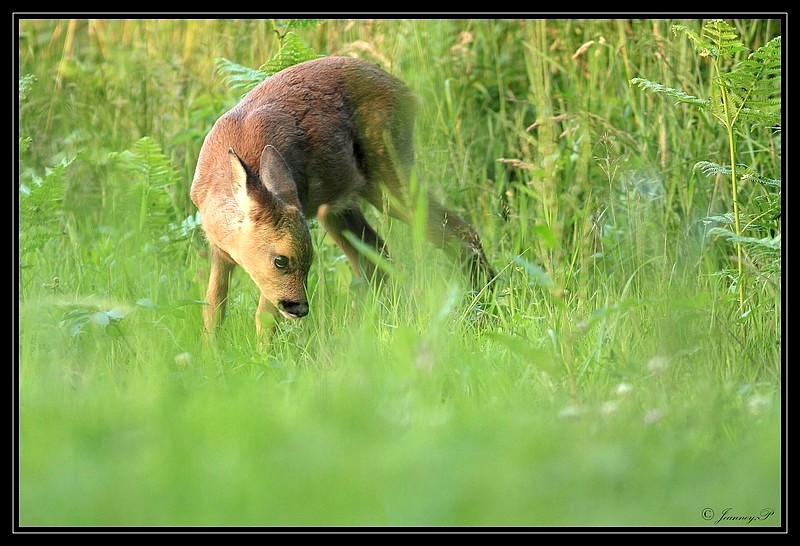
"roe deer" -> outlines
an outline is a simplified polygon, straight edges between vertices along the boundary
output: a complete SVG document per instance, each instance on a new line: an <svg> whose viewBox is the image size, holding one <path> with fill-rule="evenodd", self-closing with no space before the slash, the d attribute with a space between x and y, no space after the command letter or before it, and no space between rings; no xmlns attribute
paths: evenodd
<svg viewBox="0 0 800 546"><path fill-rule="evenodd" d="M386 257L383 239L368 224L360 208L361 198L407 223L413 218L406 186L413 162L413 134L415 95L403 82L370 63L352 58L331 56L300 63L267 78L214 123L201 148L191 189L191 198L198 208L210 247L211 263L203 322L208 333L224 318L230 272L238 265L243 267L261 291L255 326L261 334L260 314L266 311L292 318L304 317L309 310L305 287L313 255L311 238L306 219L315 216L347 257L355 274L372 279L374 267L343 234L349 232ZM470 266L473 285L481 290L495 275L484 254L478 234L472 226L428 195L426 237Z"/></svg>

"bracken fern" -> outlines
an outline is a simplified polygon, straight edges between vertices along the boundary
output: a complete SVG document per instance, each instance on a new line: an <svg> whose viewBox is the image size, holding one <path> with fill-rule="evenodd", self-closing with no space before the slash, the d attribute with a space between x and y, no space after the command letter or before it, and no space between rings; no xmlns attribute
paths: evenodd
<svg viewBox="0 0 800 546"><path fill-rule="evenodd" d="M23 257L44 247L47 242L53 239L53 234L63 232L63 221L62 206L65 194L65 181L67 169L75 158L65 158L55 167L45 169L44 177L30 173L21 173L19 180L19 209L19 258L25 268ZM26 98L35 81L35 76L27 75L20 78L18 96L21 104ZM25 155L32 140L26 135L19 135L19 160Z"/></svg>
<svg viewBox="0 0 800 546"><path fill-rule="evenodd" d="M705 24L700 35L684 25L672 25L673 32L687 34L699 56L711 59L714 75L712 96L708 99L693 96L643 78L634 78L629 81L645 90L656 92L709 111L726 130L730 165L720 165L707 161L698 161L694 167L708 176L730 176L733 208L733 214L705 218L706 223L722 221L732 223L734 229L716 228L709 230L709 236L722 236L736 247L737 269L736 281L740 315L746 315L744 277L745 249L749 250L751 258L761 265L762 271L780 271L780 234L774 235L779 228L773 221L780 217L780 198L780 180L766 177L737 161L737 147L736 136L749 127L778 128L781 120L781 37L777 36L728 70L724 63L732 62L740 52L747 50L732 26L721 20L712 20ZM767 200L767 209L751 215L741 213L740 182L757 181L773 193ZM744 235L745 228L755 233L755 237Z"/></svg>
<svg viewBox="0 0 800 546"><path fill-rule="evenodd" d="M316 19L302 20L291 19L286 23L282 23L277 20L273 21L274 30L279 40L279 48L276 54L259 68L255 69L238 64L224 58L216 58L215 63L218 75L224 76L224 82L233 90L240 90L247 92L268 77L290 66L319 57L312 48L307 45L294 33L288 29L317 25L321 21ZM279 28L284 28L284 32L280 32Z"/></svg>
<svg viewBox="0 0 800 546"><path fill-rule="evenodd" d="M61 205L64 198L65 188L64 183L67 168L74 159L64 159L56 166L52 168L47 168L44 177L34 175L30 184L19 183L19 250L21 258L27 253L41 249L47 242L53 238L53 233L62 233L62 222Z"/></svg>
<svg viewBox="0 0 800 546"><path fill-rule="evenodd" d="M146 229L157 229L165 227L180 210L175 200L174 191L180 180L179 174L156 142L149 137L143 137L134 143L130 150L109 153L109 163L131 177L130 191L139 197L139 215L138 230L143 233Z"/></svg>

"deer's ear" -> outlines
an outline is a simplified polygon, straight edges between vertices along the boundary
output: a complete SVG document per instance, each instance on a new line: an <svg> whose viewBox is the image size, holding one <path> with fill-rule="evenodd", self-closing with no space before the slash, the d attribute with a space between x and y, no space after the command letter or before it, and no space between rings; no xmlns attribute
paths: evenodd
<svg viewBox="0 0 800 546"><path fill-rule="evenodd" d="M276 196L267 188L253 171L240 158L233 148L229 148L228 153L231 171L230 176L231 191L241 211L247 214L252 213L267 214L273 217L280 214L282 204Z"/></svg>
<svg viewBox="0 0 800 546"><path fill-rule="evenodd" d="M260 169L259 174L262 182L269 191L280 199L284 204L301 209L296 186L289 167L275 147L271 145L267 145L263 149L260 160Z"/></svg>
<svg viewBox="0 0 800 546"><path fill-rule="evenodd" d="M249 209L251 205L251 200L248 195L247 188L247 171L241 159L236 153L233 148L229 148L228 154L231 170L231 177L230 181L232 193L241 209L245 211Z"/></svg>

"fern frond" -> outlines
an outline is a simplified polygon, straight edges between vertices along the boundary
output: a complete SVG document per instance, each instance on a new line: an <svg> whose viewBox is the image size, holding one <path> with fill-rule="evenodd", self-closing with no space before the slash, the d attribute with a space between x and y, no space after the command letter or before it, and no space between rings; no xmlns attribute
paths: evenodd
<svg viewBox="0 0 800 546"><path fill-rule="evenodd" d="M739 40L739 38L734 27L721 20L711 20L702 27L702 35L695 32L684 25L676 24L672 26L672 31L676 35L680 32L686 34L693 43L695 49L701 57L710 56L723 59L731 59L737 52L749 49Z"/></svg>
<svg viewBox="0 0 800 546"><path fill-rule="evenodd" d="M769 127L781 123L781 39L780 35L749 55L747 59L739 63L734 70L722 77L719 82L727 89L735 110L733 122L740 118L761 126Z"/></svg>
<svg viewBox="0 0 800 546"><path fill-rule="evenodd" d="M223 81L232 90L240 90L248 91L264 80L269 74L262 70L258 70L235 63L225 58L216 58L214 62L216 66L216 71L218 75L223 76Z"/></svg>
<svg viewBox="0 0 800 546"><path fill-rule="evenodd" d="M62 160L56 167L46 169L44 177L34 176L31 185L20 184L19 189L19 241L20 255L41 248L61 230L62 216L61 207L65 194L65 183L67 169L76 158Z"/></svg>
<svg viewBox="0 0 800 546"><path fill-rule="evenodd" d="M740 40L734 27L722 20L712 20L703 25L703 33L708 37L708 41L711 45L711 55L723 59L732 59L737 52L749 50Z"/></svg>
<svg viewBox="0 0 800 546"><path fill-rule="evenodd" d="M723 224L734 224L734 217L732 213L726 213L724 214L704 217L701 221L706 225L714 223Z"/></svg>
<svg viewBox="0 0 800 546"><path fill-rule="evenodd" d="M773 188L781 189L781 178L766 178L755 172L750 171L743 174L741 178L742 182L753 180L751 181L757 182L763 186L767 186Z"/></svg>
<svg viewBox="0 0 800 546"><path fill-rule="evenodd" d="M128 151L108 153L108 164L126 174L130 182L128 189L129 193L139 204L139 231L157 231L167 226L174 217L178 208L175 199L175 190L180 179L178 172L156 142L151 137L143 137L134 143Z"/></svg>
<svg viewBox="0 0 800 546"><path fill-rule="evenodd" d="M25 153L29 148L32 141L31 137L19 137L18 142L18 153L21 155Z"/></svg>
<svg viewBox="0 0 800 546"><path fill-rule="evenodd" d="M775 65L776 62L778 70L777 75L780 76L780 66L782 46L782 41L781 36L777 36L749 55L747 60L743 62L753 62L759 64Z"/></svg>
<svg viewBox="0 0 800 546"><path fill-rule="evenodd" d="M642 78L634 78L629 81L634 85L638 85L641 89L658 93L664 94L676 99L680 102L697 105L697 106L704 107L708 106L709 102L708 100L693 96L679 90L673 88L667 87L662 84Z"/></svg>
<svg viewBox="0 0 800 546"><path fill-rule="evenodd" d="M725 166L719 165L715 163L707 161L698 161L693 167L694 170L700 170L705 176L709 177L721 174L724 175L731 175L731 170L729 166Z"/></svg>
<svg viewBox="0 0 800 546"><path fill-rule="evenodd" d="M753 168L748 166L744 168L740 177L740 180L744 182L752 181L768 187L780 189L782 185L781 179L774 179L765 177L760 174L755 172Z"/></svg>
<svg viewBox="0 0 800 546"><path fill-rule="evenodd" d="M315 26L323 22L325 19L290 19L288 20L275 20L276 25L289 29L292 28L305 28Z"/></svg>
<svg viewBox="0 0 800 546"><path fill-rule="evenodd" d="M308 46L294 33L289 32L283 37L283 42L280 49L272 58L259 68L259 70L270 76L284 69L299 63L322 56L315 53L313 49Z"/></svg>
<svg viewBox="0 0 800 546"><path fill-rule="evenodd" d="M742 121L746 121L754 125L770 127L781 123L781 102L779 98L768 102L762 102L757 104L753 104L754 107L743 106L739 113L739 117Z"/></svg>
<svg viewBox="0 0 800 546"><path fill-rule="evenodd" d="M782 267L781 260L781 233L774 237L756 238L737 235L732 231L724 228L711 228L707 234L707 237L720 237L734 244L740 244L747 250L747 254L752 262L758 269L763 274L769 275L774 274L779 284L780 280L780 275ZM767 277L766 279L776 283L775 278Z"/></svg>
<svg viewBox="0 0 800 546"><path fill-rule="evenodd" d="M250 68L233 62L224 58L215 58L216 72L223 77L223 81L232 90L240 90L247 92L256 86L268 77L284 69L304 61L320 57L294 33L288 31L283 38L282 46L272 58L257 69ZM290 20L287 26L298 26L296 22L305 20ZM304 22L302 26L307 26Z"/></svg>
<svg viewBox="0 0 800 546"><path fill-rule="evenodd" d="M24 101L27 97L27 93L30 89L36 80L35 76L31 74L26 75L21 77L18 81L18 99L20 103Z"/></svg>
<svg viewBox="0 0 800 546"><path fill-rule="evenodd" d="M716 236L724 238L735 243L741 243L761 247L765 249L781 251L781 234L774 237L757 238L738 235L732 231L725 228L718 228L710 228L706 236Z"/></svg>
<svg viewBox="0 0 800 546"><path fill-rule="evenodd" d="M693 43L696 50L700 56L704 57L710 55L712 52L713 47L712 43L706 40L700 35L684 25L678 24L674 24L672 27L672 32L676 35L681 32L687 35Z"/></svg>
<svg viewBox="0 0 800 546"><path fill-rule="evenodd" d="M133 183L132 187L143 184L150 188L162 189L175 185L179 179L179 175L169 159L162 151L159 145L151 137L143 137L134 143L130 150L122 152L113 152L109 154L109 160L124 171L137 174L139 179Z"/></svg>
<svg viewBox="0 0 800 546"><path fill-rule="evenodd" d="M741 164L737 165L739 171L739 180L743 182L756 182L769 187L781 189L781 180L768 178L763 176L756 172L750 167L746 165ZM707 161L700 161L694 164L694 170L700 170L705 176L709 177L719 175L731 176L732 172L730 166L719 165L715 163Z"/></svg>

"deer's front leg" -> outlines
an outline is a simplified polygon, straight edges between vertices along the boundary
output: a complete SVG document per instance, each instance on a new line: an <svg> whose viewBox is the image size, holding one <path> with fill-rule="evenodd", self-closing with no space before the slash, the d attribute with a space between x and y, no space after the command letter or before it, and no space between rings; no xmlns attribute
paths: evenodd
<svg viewBox="0 0 800 546"><path fill-rule="evenodd" d="M268 323L268 333L271 333L275 329L279 315L279 310L262 295L260 295L259 302L255 317L256 332L260 342L265 341L264 330L264 322Z"/></svg>
<svg viewBox="0 0 800 546"><path fill-rule="evenodd" d="M226 309L229 280L235 265L214 246L210 246L211 254L211 260L209 281L205 300L207 304L203 311L203 316L206 333L211 334L224 319Z"/></svg>

